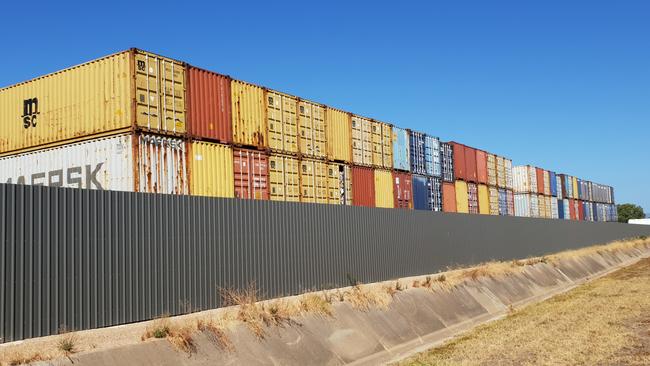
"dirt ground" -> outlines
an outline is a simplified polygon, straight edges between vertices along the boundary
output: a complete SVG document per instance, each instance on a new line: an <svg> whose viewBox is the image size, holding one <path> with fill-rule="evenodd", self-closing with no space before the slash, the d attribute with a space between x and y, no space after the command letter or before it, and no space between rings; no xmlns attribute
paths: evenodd
<svg viewBox="0 0 650 366"><path fill-rule="evenodd" d="M514 309L507 317L481 326L442 345L403 361L398 365L650 365L650 259L643 259L635 265L619 270L604 277L543 302L520 309Z"/></svg>

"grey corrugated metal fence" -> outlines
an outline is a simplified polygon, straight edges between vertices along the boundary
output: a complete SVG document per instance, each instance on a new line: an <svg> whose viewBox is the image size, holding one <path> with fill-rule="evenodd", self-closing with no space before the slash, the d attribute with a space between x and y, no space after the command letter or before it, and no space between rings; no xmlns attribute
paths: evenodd
<svg viewBox="0 0 650 366"><path fill-rule="evenodd" d="M522 258L627 237L650 234L650 227L632 225L437 213L304 204L82 190L0 184L0 284L0 336L5 342L56 333L61 327L76 330L107 326L150 319L166 313L175 314L221 306L219 288L243 288L253 281L266 297L294 294L310 289L349 285L349 277L365 283L419 274L433 273L453 264L470 264L493 259Z"/></svg>

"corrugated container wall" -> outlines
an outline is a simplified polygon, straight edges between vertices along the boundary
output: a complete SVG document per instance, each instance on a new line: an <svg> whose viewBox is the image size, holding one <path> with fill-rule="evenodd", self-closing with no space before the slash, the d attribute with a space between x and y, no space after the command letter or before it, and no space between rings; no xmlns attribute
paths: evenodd
<svg viewBox="0 0 650 366"><path fill-rule="evenodd" d="M442 183L441 179L437 178L418 175L412 175L413 193L413 208L417 210L438 211L436 212L442 211Z"/></svg>
<svg viewBox="0 0 650 366"><path fill-rule="evenodd" d="M200 141L192 141L189 145L189 151L188 158L190 161L190 194L195 195L217 197L234 197L233 155L232 149L230 146L217 143Z"/></svg>
<svg viewBox="0 0 650 366"><path fill-rule="evenodd" d="M507 193L507 213L509 216L513 216L515 215L514 202L514 192L511 190L507 190L506 195Z"/></svg>
<svg viewBox="0 0 650 366"><path fill-rule="evenodd" d="M393 126L392 131L393 160L393 166L395 170L410 171L410 158L409 160L410 153L409 146L410 142L408 130Z"/></svg>
<svg viewBox="0 0 650 366"><path fill-rule="evenodd" d="M300 161L300 198L301 202L316 203L328 203L328 198L329 194L328 189L328 166L326 162L309 159L304 159Z"/></svg>
<svg viewBox="0 0 650 366"><path fill-rule="evenodd" d="M467 180L466 173L465 150L465 146L461 144L453 142L447 143L452 147L453 151L452 153L453 161L453 174L455 180Z"/></svg>
<svg viewBox="0 0 650 366"><path fill-rule="evenodd" d="M544 184L544 189L543 194L549 196L551 195L550 180L550 176L549 171L545 170L543 170Z"/></svg>
<svg viewBox="0 0 650 366"><path fill-rule="evenodd" d="M496 162L496 156L493 154L488 153L486 159L487 171L487 175L488 185L494 187L498 186L497 185Z"/></svg>
<svg viewBox="0 0 650 366"><path fill-rule="evenodd" d="M232 120L233 138L233 142L238 145L257 147L262 148L268 145L267 127L265 116L265 111L264 90L259 86L236 80L232 80L231 85Z"/></svg>
<svg viewBox="0 0 650 366"><path fill-rule="evenodd" d="M573 193L573 197L574 199L578 199L579 197L579 190L576 177L571 177L571 181Z"/></svg>
<svg viewBox="0 0 650 366"><path fill-rule="evenodd" d="M296 157L271 153L269 156L269 173L270 199L274 201L279 201L300 202L300 186L299 161Z"/></svg>
<svg viewBox="0 0 650 366"><path fill-rule="evenodd" d="M268 155L264 152L253 150L236 148L238 149L233 149L233 165L235 198L265 200L269 200L269 189L268 178L269 174L268 165Z"/></svg>
<svg viewBox="0 0 650 366"><path fill-rule="evenodd" d="M439 138L427 135L425 137L425 150L426 170L426 174L431 176L440 177L442 173L441 166L440 142Z"/></svg>
<svg viewBox="0 0 650 366"><path fill-rule="evenodd" d="M562 180L562 176L554 173L556 178L556 196L560 199L562 199L564 197L564 193L562 187L563 187Z"/></svg>
<svg viewBox="0 0 650 366"><path fill-rule="evenodd" d="M495 187L489 187L489 197L490 211L490 215L499 215L499 206L498 193L498 189Z"/></svg>
<svg viewBox="0 0 650 366"><path fill-rule="evenodd" d="M326 143L325 108L323 105L316 104L308 101L300 100L298 105L299 123L299 150L303 155L320 159L325 158L327 154Z"/></svg>
<svg viewBox="0 0 650 366"><path fill-rule="evenodd" d="M376 165L381 164L384 168L389 169L393 169L392 144L392 127L389 123L378 122L374 121L375 130L381 132L381 139L375 143L373 143L373 147L376 149L374 154L373 159ZM373 133L373 138L379 138L378 134Z"/></svg>
<svg viewBox="0 0 650 366"><path fill-rule="evenodd" d="M190 66L187 70L187 122L189 134L195 138L213 140L225 143L232 143L231 88L231 81L229 77Z"/></svg>
<svg viewBox="0 0 650 366"><path fill-rule="evenodd" d="M539 204L538 199L536 194L522 193L514 194L515 216L524 217L539 217Z"/></svg>
<svg viewBox="0 0 650 366"><path fill-rule="evenodd" d="M484 151L476 149L476 153L477 175L477 181L480 183L487 184L488 180L487 161L487 153Z"/></svg>
<svg viewBox="0 0 650 366"><path fill-rule="evenodd" d="M567 220L571 220L570 207L569 199L563 199L562 202L564 219Z"/></svg>
<svg viewBox="0 0 650 366"><path fill-rule="evenodd" d="M513 189L515 193L537 193L537 177L535 168L527 165L528 166L517 166L513 167L512 171L513 179Z"/></svg>
<svg viewBox="0 0 650 366"><path fill-rule="evenodd" d="M558 213L558 218L561 219L565 219L564 206L564 200L560 198L557 199Z"/></svg>
<svg viewBox="0 0 650 366"><path fill-rule="evenodd" d="M569 216L571 220L577 220L577 213L575 201L574 199L569 199L569 208L570 216Z"/></svg>
<svg viewBox="0 0 650 366"><path fill-rule="evenodd" d="M469 213L468 196L468 184L464 181L456 180L455 185L456 211L456 212L461 213ZM445 199L445 192L443 192L443 199Z"/></svg>
<svg viewBox="0 0 650 366"><path fill-rule="evenodd" d="M294 154L298 153L298 126L297 109L298 101L295 97L271 90L265 90L266 122L268 138L268 145L270 150L277 153L281 153ZM270 196L274 197L272 191Z"/></svg>
<svg viewBox="0 0 650 366"><path fill-rule="evenodd" d="M409 133L409 148L410 154L411 172L414 174L426 175L427 173L426 167L425 148L425 134L420 132L410 130Z"/></svg>
<svg viewBox="0 0 650 366"><path fill-rule="evenodd" d="M470 214L479 214L478 190L477 184L473 183L467 183L468 201L468 210Z"/></svg>
<svg viewBox="0 0 650 366"><path fill-rule="evenodd" d="M94 139L42 150L0 158L0 181L7 183L104 190L175 194L189 194L185 144L182 139L145 134L123 134L117 136Z"/></svg>
<svg viewBox="0 0 650 366"><path fill-rule="evenodd" d="M488 187L484 184L479 184L478 187L478 199L479 213L482 214L489 215L490 213L490 204L488 192Z"/></svg>
<svg viewBox="0 0 650 366"><path fill-rule="evenodd" d="M329 190L328 200L328 204L352 205L353 198L352 181L352 174L350 166L339 163L334 163L330 162L328 165L328 192Z"/></svg>
<svg viewBox="0 0 650 366"><path fill-rule="evenodd" d="M537 195L538 200L539 212L539 217L543 218L547 218L547 214L546 201L544 195L538 194L540 195ZM550 209L548 211L550 214Z"/></svg>
<svg viewBox="0 0 650 366"><path fill-rule="evenodd" d="M351 116L352 131L352 155L353 163L357 165L369 166L373 166L373 152L372 129L372 121L369 119L354 115Z"/></svg>
<svg viewBox="0 0 650 366"><path fill-rule="evenodd" d="M558 193L557 188L557 178L555 173L551 171L549 171L550 183L550 194L557 197Z"/></svg>
<svg viewBox="0 0 650 366"><path fill-rule="evenodd" d="M351 118L349 113L328 107L327 106L325 111L326 119L326 140L327 156L329 160L345 162L347 163L352 162L351 141Z"/></svg>
<svg viewBox="0 0 650 366"><path fill-rule="evenodd" d="M379 169L375 169L374 173L375 199L375 206L383 208L394 208L394 198L392 176L391 172L387 170Z"/></svg>
<svg viewBox="0 0 650 366"><path fill-rule="evenodd" d="M538 193L543 194L545 190L544 185L544 170L536 167L535 169L536 173L537 191Z"/></svg>
<svg viewBox="0 0 650 366"><path fill-rule="evenodd" d="M497 178L497 187L500 188L505 188L506 186L507 179L506 175L505 162L506 159L500 156L496 156Z"/></svg>
<svg viewBox="0 0 650 366"><path fill-rule="evenodd" d="M411 175L409 173L393 171L392 174L393 183L394 205L395 208L413 209L413 196L412 192L413 188Z"/></svg>
<svg viewBox="0 0 650 366"><path fill-rule="evenodd" d="M364 167L353 166L352 171L353 204L356 206L375 207L375 181L373 169Z"/></svg>
<svg viewBox="0 0 650 366"><path fill-rule="evenodd" d="M477 182L477 168L476 149L466 146L465 145L465 149L466 179L469 182Z"/></svg>
<svg viewBox="0 0 650 366"><path fill-rule="evenodd" d="M12 86L0 89L0 154L13 153L30 149L51 147L66 142L78 141L111 133L136 129L159 133L181 135L186 133L185 102L185 66L177 61L135 49L109 56Z"/></svg>
<svg viewBox="0 0 650 366"><path fill-rule="evenodd" d="M444 212L451 212L449 213L457 212L456 196L455 189L455 184L450 182L442 182L442 187L443 211Z"/></svg>
<svg viewBox="0 0 650 366"><path fill-rule="evenodd" d="M557 219L559 218L559 214L558 199L554 197L551 197L550 199L551 213L551 218L553 219Z"/></svg>
<svg viewBox="0 0 650 366"><path fill-rule="evenodd" d="M512 169L513 167L512 161L513 160L504 158L504 162L505 176L506 181L505 184L506 188L512 190L514 185Z"/></svg>
<svg viewBox="0 0 650 366"><path fill-rule="evenodd" d="M498 191L499 211L499 215L503 216L507 216L508 215L507 202L507 194L505 189L501 188Z"/></svg>
<svg viewBox="0 0 650 366"><path fill-rule="evenodd" d="M443 181L448 182L453 182L455 178L454 175L454 165L453 148L450 144L446 143L441 143L441 161L442 177Z"/></svg>

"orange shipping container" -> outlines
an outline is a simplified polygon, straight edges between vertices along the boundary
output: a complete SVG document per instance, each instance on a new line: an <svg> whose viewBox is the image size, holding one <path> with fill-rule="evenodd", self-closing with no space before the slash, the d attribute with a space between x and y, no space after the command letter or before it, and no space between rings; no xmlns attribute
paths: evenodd
<svg viewBox="0 0 650 366"><path fill-rule="evenodd" d="M352 169L352 186L354 191L353 200L353 204L357 206L375 207L375 182L374 171L372 168L353 166Z"/></svg>
<svg viewBox="0 0 650 366"><path fill-rule="evenodd" d="M188 75L187 86L187 108L188 130L189 134L193 137L201 139L215 140L224 143L232 143L232 130L230 77L222 75L190 66L187 70Z"/></svg>
<svg viewBox="0 0 650 366"><path fill-rule="evenodd" d="M488 180L487 156L487 153L484 151L476 149L477 181L480 183L487 184Z"/></svg>
<svg viewBox="0 0 650 366"><path fill-rule="evenodd" d="M268 169L268 156L264 153L259 151L244 149L233 149L233 153L235 197L245 199L254 199L269 200Z"/></svg>
<svg viewBox="0 0 650 366"><path fill-rule="evenodd" d="M412 209L413 207L412 185L411 174L402 172L393 171L393 181L394 185L393 189L394 195L394 208L401 208Z"/></svg>
<svg viewBox="0 0 650 366"><path fill-rule="evenodd" d="M442 185L443 210L443 212L456 212L456 198L455 187L454 183L447 182L443 182Z"/></svg>

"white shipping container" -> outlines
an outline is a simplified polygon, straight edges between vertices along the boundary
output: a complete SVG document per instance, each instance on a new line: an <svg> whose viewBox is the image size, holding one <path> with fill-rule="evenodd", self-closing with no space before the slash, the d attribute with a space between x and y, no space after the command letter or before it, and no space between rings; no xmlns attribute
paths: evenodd
<svg viewBox="0 0 650 366"><path fill-rule="evenodd" d="M551 218L554 219L558 219L559 217L558 205L558 201L557 198L553 197L551 197Z"/></svg>
<svg viewBox="0 0 650 366"><path fill-rule="evenodd" d="M570 204L569 199L563 199L563 209L564 219L567 220L571 220L570 213Z"/></svg>
<svg viewBox="0 0 650 366"><path fill-rule="evenodd" d="M516 166L512 168L513 184L513 189L515 193L537 193L537 181L535 168L527 165L528 166Z"/></svg>
<svg viewBox="0 0 650 366"><path fill-rule="evenodd" d="M515 212L515 216L524 217L540 217L539 212L538 198L537 195L516 193L514 196Z"/></svg>
<svg viewBox="0 0 650 366"><path fill-rule="evenodd" d="M142 134L123 134L115 136L90 140L37 151L0 158L0 181L10 183L104 190L177 194L188 194L185 144L182 139Z"/></svg>
<svg viewBox="0 0 650 366"><path fill-rule="evenodd" d="M510 159L504 159L505 170L506 180L506 188L510 190L514 189L513 188L514 183L513 176L513 167L512 160Z"/></svg>

